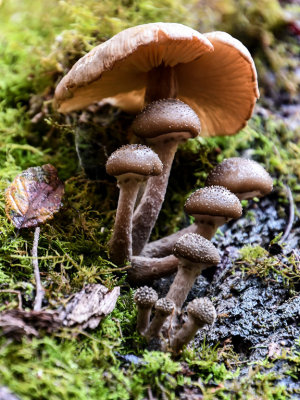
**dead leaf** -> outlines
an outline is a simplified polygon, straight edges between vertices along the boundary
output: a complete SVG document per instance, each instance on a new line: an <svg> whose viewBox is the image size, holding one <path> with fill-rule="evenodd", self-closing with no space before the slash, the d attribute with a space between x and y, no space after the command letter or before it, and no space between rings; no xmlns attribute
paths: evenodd
<svg viewBox="0 0 300 400"><path fill-rule="evenodd" d="M60 318L65 326L69 326L70 327L75 325L84 329L86 328L95 329L104 317L113 311L120 293L120 288L116 287L111 291L101 284L88 284L70 300L60 314Z"/></svg>
<svg viewBox="0 0 300 400"><path fill-rule="evenodd" d="M7 189L5 194L6 208L6 214L8 218L14 225L18 229L22 228L35 227L43 223L49 219L53 218L53 214L57 212L61 205L61 201L64 191L64 185L58 178L56 168L49 164L38 167L33 167L29 168L18 175Z"/></svg>

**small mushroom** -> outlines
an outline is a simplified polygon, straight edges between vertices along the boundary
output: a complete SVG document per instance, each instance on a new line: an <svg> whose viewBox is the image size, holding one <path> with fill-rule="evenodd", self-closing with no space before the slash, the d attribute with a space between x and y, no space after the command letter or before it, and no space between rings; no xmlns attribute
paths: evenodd
<svg viewBox="0 0 300 400"><path fill-rule="evenodd" d="M167 298L160 298L155 304L155 314L146 333L146 337L149 339L156 338L160 336L160 333L166 319L172 314L175 309L175 305L173 301Z"/></svg>
<svg viewBox="0 0 300 400"><path fill-rule="evenodd" d="M240 200L246 199L250 199L254 197L261 197L266 195L272 191L273 187L273 183L272 179L266 170L259 164L253 160L236 157L225 159L221 164L219 164L209 173L206 184L209 186L216 185L221 185L225 187L235 194Z"/></svg>
<svg viewBox="0 0 300 400"><path fill-rule="evenodd" d="M141 255L149 257L164 257L172 253L172 250L175 243L184 233L197 233L209 240L213 237L217 229L229 221L229 220L239 218L242 214L242 207L238 198L227 189L221 186L210 186L199 189L192 193L186 201L184 207L186 212L194 217L195 221L192 225L162 239L147 244Z"/></svg>
<svg viewBox="0 0 300 400"><path fill-rule="evenodd" d="M137 330L142 336L148 328L152 309L158 298L156 291L149 287L145 286L138 289L137 290L134 297L134 300L138 308L137 321Z"/></svg>
<svg viewBox="0 0 300 400"><path fill-rule="evenodd" d="M115 151L108 159L106 165L106 169L107 173L116 177L118 186L120 190L118 205L113 233L112 237L109 244L110 250L110 256L112 261L117 264L122 264L130 259L132 254L132 219L133 211L140 184L150 176L162 173L162 164L158 156L151 149L146 146L140 145L126 145Z"/></svg>
<svg viewBox="0 0 300 400"><path fill-rule="evenodd" d="M162 203L164 199L170 172L175 153L179 143L191 138L196 137L200 132L201 127L199 119L195 112L186 104L178 100L172 99L160 100L150 103L136 118L133 123L132 128L135 134L139 137L146 139L147 143L159 156L163 164L163 172L159 176L150 178L148 182L142 198L134 213L133 222L133 255L139 255L149 238L161 208Z"/></svg>
<svg viewBox="0 0 300 400"><path fill-rule="evenodd" d="M212 243L198 234L185 234L175 243L173 251L174 255L179 259L178 271L166 297L169 299L173 300L177 308L180 309L184 302L198 275L200 275L203 270L220 262L220 257L218 251Z"/></svg>
<svg viewBox="0 0 300 400"><path fill-rule="evenodd" d="M171 339L170 345L173 351L177 353L194 338L198 330L202 328L206 325L213 325L215 321L216 317L216 312L215 308L212 303L208 298L197 298L190 302L187 307L188 317L187 321L184 324Z"/></svg>

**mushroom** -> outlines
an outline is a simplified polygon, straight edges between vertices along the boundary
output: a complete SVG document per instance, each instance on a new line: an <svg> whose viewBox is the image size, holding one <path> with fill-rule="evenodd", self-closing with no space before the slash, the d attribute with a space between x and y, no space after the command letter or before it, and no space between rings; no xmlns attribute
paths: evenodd
<svg viewBox="0 0 300 400"><path fill-rule="evenodd" d="M245 126L252 113L256 100L259 96L256 70L251 55L243 44L224 32L211 32L203 35L188 27L180 24L159 22L134 27L124 30L92 50L78 61L61 81L55 90L55 101L59 111L64 113L83 108L94 102L101 100L119 107L127 111L138 112L147 104L160 99L175 98L181 100L192 108L201 121L202 136L231 135L236 133ZM147 195L146 199L151 203L152 199Z"/></svg>
<svg viewBox="0 0 300 400"><path fill-rule="evenodd" d="M173 300L177 308L180 309L184 302L198 275L200 275L203 270L220 262L220 257L218 251L210 241L197 234L192 233L183 235L175 244L173 251L174 255L179 259L178 271L166 297L167 298Z"/></svg>
<svg viewBox="0 0 300 400"><path fill-rule="evenodd" d="M175 243L184 233L197 233L209 240L213 237L218 228L229 221L229 220L239 218L242 214L242 207L238 197L222 186L209 186L197 190L190 195L186 201L184 207L186 212L194 217L195 221L192 225L162 239L152 242L145 246L145 248L141 255L145 257L165 257L172 253L172 250Z"/></svg>
<svg viewBox="0 0 300 400"><path fill-rule="evenodd" d="M202 134L207 136L236 134L251 116L256 100L259 96L255 65L249 52L241 42L224 32L211 32L204 35L182 24L159 22L136 26L125 30L93 49L78 61L61 81L55 90L55 101L59 111L65 113L85 108L92 103L100 101L107 102L131 112L139 112L147 103L164 98L177 98L189 105L197 113L202 125Z"/></svg>
<svg viewBox="0 0 300 400"><path fill-rule="evenodd" d="M221 163L219 164L209 173L206 184L210 186L213 185L221 185L225 187L235 194L240 200L246 199L250 199L254 197L261 197L266 195L272 191L273 187L273 183L272 179L266 170L259 164L253 160L236 157L226 159Z"/></svg>
<svg viewBox="0 0 300 400"><path fill-rule="evenodd" d="M137 330L142 336L148 328L150 320L151 312L154 305L158 298L156 291L149 287L145 286L138 289L137 290L134 297L134 300L137 305L138 309L137 320Z"/></svg>
<svg viewBox="0 0 300 400"><path fill-rule="evenodd" d="M212 303L208 298L197 298L190 302L187 307L188 317L187 321L184 324L171 339L170 344L172 350L177 353L194 338L198 330L207 325L213 325L216 318L216 312L215 308Z"/></svg>
<svg viewBox="0 0 300 400"><path fill-rule="evenodd" d="M162 328L167 318L172 314L175 309L175 305L173 301L169 299L165 298L160 298L155 304L155 314L145 335L149 339L160 337L159 336Z"/></svg>
<svg viewBox="0 0 300 400"><path fill-rule="evenodd" d="M175 99L167 99L165 100L160 100L150 103L135 119L132 126L133 131L137 136L147 140L147 144L150 145L160 158L163 164L163 172L158 176L149 179L143 196L133 216L133 255L139 255L149 238L162 205L164 199L170 172L175 153L179 143L196 136L200 133L200 122L196 113L187 104Z"/></svg>
<svg viewBox="0 0 300 400"><path fill-rule="evenodd" d="M130 259L132 254L132 219L133 211L137 195L141 182L151 175L157 175L161 173L163 166L158 156L151 149L146 146L140 145L126 145L112 153L108 159L106 165L106 169L107 173L117 177L118 187L120 188L120 192L113 234L109 244L110 250L110 256L113 262L117 264L122 264Z"/></svg>

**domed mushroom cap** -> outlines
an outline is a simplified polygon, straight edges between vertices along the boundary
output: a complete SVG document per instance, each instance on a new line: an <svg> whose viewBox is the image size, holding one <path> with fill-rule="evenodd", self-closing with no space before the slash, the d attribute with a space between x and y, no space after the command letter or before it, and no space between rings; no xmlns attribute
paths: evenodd
<svg viewBox="0 0 300 400"><path fill-rule="evenodd" d="M197 114L186 104L179 100L173 99L165 99L152 102L136 117L132 125L133 132L139 137L146 138L154 138L168 133L177 132L186 132L190 134L190 137L196 137L200 133L201 125Z"/></svg>
<svg viewBox="0 0 300 400"><path fill-rule="evenodd" d="M188 314L192 316L195 319L202 324L207 324L212 325L214 322L216 318L216 312L215 308L210 300L206 297L202 298L199 298L195 299L188 304L187 309Z"/></svg>
<svg viewBox="0 0 300 400"><path fill-rule="evenodd" d="M175 309L175 305L173 301L170 299L166 298L162 298L158 300L157 301L155 305L155 309L159 311L162 314L166 315L170 315L173 311Z"/></svg>
<svg viewBox="0 0 300 400"><path fill-rule="evenodd" d="M200 215L219 216L227 218L232 218L234 219L239 218L242 214L242 208L241 204L239 200L235 195L225 188L221 186L209 186L197 190L189 196L184 206L185 210L188 214L196 215Z"/></svg>
<svg viewBox="0 0 300 400"><path fill-rule="evenodd" d="M175 244L173 249L173 253L176 257L185 259L194 263L200 263L209 266L218 264L220 261L220 257L218 251L212 243L208 240L197 234L192 233L188 233L180 237L180 238Z"/></svg>
<svg viewBox="0 0 300 400"><path fill-rule="evenodd" d="M135 145L127 145L123 146L111 154L107 161L106 165L106 169L107 173L113 176L117 176L128 173L133 173L146 176L159 175L163 169L163 165L158 156L153 150L146 146L142 145Z"/></svg>
<svg viewBox="0 0 300 400"><path fill-rule="evenodd" d="M156 291L152 288L145 286L143 287L138 288L134 296L134 300L137 305L143 308L151 307L154 305L158 298Z"/></svg>
<svg viewBox="0 0 300 400"><path fill-rule="evenodd" d="M265 195L272 191L273 187L272 179L266 170L258 163L252 160L242 158L234 157L225 160L211 171L207 179L206 185L221 185L242 198L250 198L255 196L260 197Z"/></svg>
<svg viewBox="0 0 300 400"><path fill-rule="evenodd" d="M202 135L229 135L238 132L250 117L256 100L259 96L256 69L250 54L243 44L224 32L214 32L203 35L184 25L173 23L151 23L130 28L123 31L96 47L77 62L56 88L55 99L59 111L64 113L84 108L94 102L102 100L128 111L137 113L143 108L148 72L161 65L173 68L178 87L177 98L190 105L199 116L202 126Z"/></svg>

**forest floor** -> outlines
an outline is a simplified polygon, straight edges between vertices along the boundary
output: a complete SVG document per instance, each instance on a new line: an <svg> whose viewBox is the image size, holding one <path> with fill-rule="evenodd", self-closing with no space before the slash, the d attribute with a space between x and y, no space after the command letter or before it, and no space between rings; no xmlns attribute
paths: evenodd
<svg viewBox="0 0 300 400"><path fill-rule="evenodd" d="M0 332L0 400L180 399L193 400L227 399L270 400L300 399L300 211L300 106L299 91L300 7L297 1L248 1L192 2L165 0L130 1L124 0L97 2L93 0L19 2L3 0L0 4L0 310L0 319L6 312L20 308L20 297L23 311L30 313L33 307L35 288L31 254L33 229L16 230L6 216L4 193L17 174L30 167L51 163L56 167L66 189L62 207L52 221L42 226L38 250L42 283L46 291L42 310L58 311L68 299L88 284L101 284L110 289L120 286L121 292L115 308L96 329L68 328L56 330L47 320L40 330L20 334ZM190 221L183 211L183 204L190 193L203 185L209 171L225 158L237 156L250 158L262 164L274 179L274 191L260 200L243 202L243 217L219 229L213 240L221 255L220 265L207 270L197 281L187 300L208 295L216 307L218 317L213 329L200 331L193 342L177 357L147 348L147 343L136 331L136 309L133 299L135 289L126 281L126 269L119 268L109 261L107 245L113 225L118 194L114 179L107 176L104 168L107 155L130 140L128 132L134 117L110 106L94 105L83 111L62 116L52 108L54 88L78 58L125 27L155 21L184 23L200 31L224 30L241 40L249 49L257 66L261 96L248 126L235 136L194 139L181 146L174 161L165 203L152 236L153 240L171 233L187 225ZM173 278L169 277L152 283L161 296L165 294Z"/></svg>

